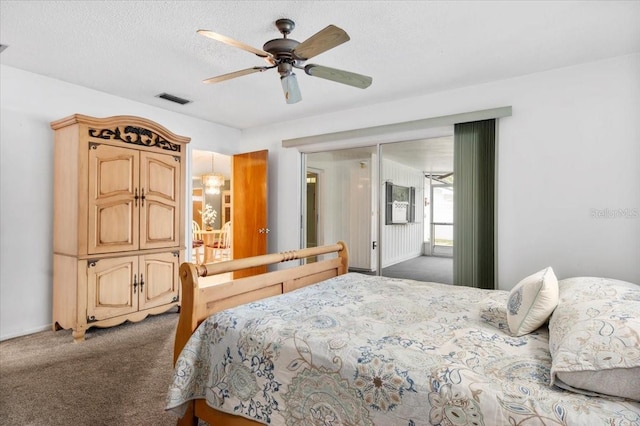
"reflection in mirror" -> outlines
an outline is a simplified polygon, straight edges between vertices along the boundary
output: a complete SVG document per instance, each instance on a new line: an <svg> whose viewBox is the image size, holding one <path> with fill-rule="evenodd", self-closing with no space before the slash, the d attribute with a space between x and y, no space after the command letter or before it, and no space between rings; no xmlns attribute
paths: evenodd
<svg viewBox="0 0 640 426"><path fill-rule="evenodd" d="M451 181L453 173L453 137L451 128L451 135L411 141L381 144L379 162L377 146L362 147L305 154L306 174L306 202L304 206L306 247L320 245L324 242L343 240L349 245L349 270L367 273L378 273L385 276L452 283L453 267L452 220L445 215L451 208ZM431 193L431 187L436 188L436 210L432 213L434 197Z"/></svg>
<svg viewBox="0 0 640 426"><path fill-rule="evenodd" d="M372 208L377 199L372 183L376 178L376 159L377 147L363 147L306 154L307 175L305 220L306 228L305 234L307 247L343 240L349 248L349 268L353 271L371 272L375 270L375 254L371 248L376 235L375 217L372 217Z"/></svg>

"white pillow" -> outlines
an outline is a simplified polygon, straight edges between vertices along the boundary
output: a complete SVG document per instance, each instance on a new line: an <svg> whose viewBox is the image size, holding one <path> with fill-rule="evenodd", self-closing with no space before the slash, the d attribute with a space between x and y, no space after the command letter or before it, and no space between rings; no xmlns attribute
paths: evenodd
<svg viewBox="0 0 640 426"><path fill-rule="evenodd" d="M521 336L533 332L545 323L552 313L558 303L558 281L551 267L548 267L521 280L510 292L507 304L507 320L511 333L516 336Z"/></svg>

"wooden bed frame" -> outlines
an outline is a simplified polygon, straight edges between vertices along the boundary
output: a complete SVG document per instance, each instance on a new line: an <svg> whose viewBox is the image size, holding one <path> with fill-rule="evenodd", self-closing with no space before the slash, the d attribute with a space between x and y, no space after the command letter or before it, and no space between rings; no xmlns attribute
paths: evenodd
<svg viewBox="0 0 640 426"><path fill-rule="evenodd" d="M174 351L174 364L191 335L202 321L214 313L236 306L294 290L346 273L348 269L348 251L345 243L340 241L334 245L303 249L242 259L199 265L191 263L183 263L180 268L180 277L182 284L180 315L176 333ZM233 426L256 425L260 423L238 416L225 413L209 407L203 398L191 402L183 418L178 421L178 425L197 425L199 418L213 425L229 425ZM334 257L294 267L236 279L231 279L207 286L199 286L199 277L227 274L250 268L263 267L283 262L328 254L338 254Z"/></svg>

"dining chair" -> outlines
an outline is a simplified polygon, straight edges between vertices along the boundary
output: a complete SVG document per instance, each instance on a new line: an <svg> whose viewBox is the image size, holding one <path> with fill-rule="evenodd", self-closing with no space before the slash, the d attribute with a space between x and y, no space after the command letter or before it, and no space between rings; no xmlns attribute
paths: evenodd
<svg viewBox="0 0 640 426"><path fill-rule="evenodd" d="M201 229L198 223L194 220L192 220L192 244L193 254L195 258L196 264L201 264L201 250L204 246L204 241L201 233Z"/></svg>
<svg viewBox="0 0 640 426"><path fill-rule="evenodd" d="M207 246L213 249L213 261L230 260L231 240L231 221L227 221L222 227L220 233L219 238L210 245Z"/></svg>

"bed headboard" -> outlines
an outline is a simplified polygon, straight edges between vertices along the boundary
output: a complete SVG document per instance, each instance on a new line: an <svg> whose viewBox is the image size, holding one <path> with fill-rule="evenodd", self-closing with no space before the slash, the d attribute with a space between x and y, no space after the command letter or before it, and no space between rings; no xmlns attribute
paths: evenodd
<svg viewBox="0 0 640 426"><path fill-rule="evenodd" d="M174 362L193 332L204 319L216 312L243 304L284 293L346 273L348 269L348 252L346 244L341 241L333 245L322 246L215 263L199 265L191 263L184 263L180 266L181 294L180 314L174 346ZM293 267L236 279L232 278L233 272L255 267L272 265L284 262L332 254L338 256ZM209 286L202 285L198 278L231 273L229 279Z"/></svg>

